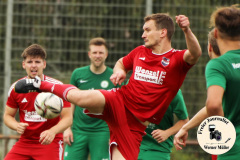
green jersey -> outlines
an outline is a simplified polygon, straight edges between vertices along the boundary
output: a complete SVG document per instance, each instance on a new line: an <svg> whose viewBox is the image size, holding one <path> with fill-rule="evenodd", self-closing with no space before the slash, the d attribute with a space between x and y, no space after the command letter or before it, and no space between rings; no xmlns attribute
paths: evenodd
<svg viewBox="0 0 240 160"><path fill-rule="evenodd" d="M158 129L165 130L173 126L174 124L174 113L180 121L181 120L187 119L188 115L186 107L181 90L179 90L177 94L169 106L164 116L159 125L154 124L150 123L147 128L146 131L147 135L143 137L143 140L140 147L140 153L142 149L143 150L150 150L161 151L158 153L161 154L160 152L169 153L171 153L171 150L173 146L173 136L171 136L165 141L161 143L159 143L151 136L152 131Z"/></svg>
<svg viewBox="0 0 240 160"><path fill-rule="evenodd" d="M86 66L84 67L78 68L73 71L70 82L72 84L80 89L85 90L103 89L106 90L111 89L116 87L113 84L110 80L110 76L112 75L113 71L111 68L107 67L105 71L101 74L97 74L93 73L90 69L90 66ZM92 132L90 133L96 132L96 133L101 131L104 132L109 132L108 126L107 126L106 122L102 120L97 118L93 118L88 116L83 113L83 108L76 106L75 109L73 119L73 123L72 128L73 132L82 133L87 133Z"/></svg>
<svg viewBox="0 0 240 160"><path fill-rule="evenodd" d="M227 160L234 159L239 159L240 155L240 115L239 117L240 109L240 94L239 90L240 86L240 50L232 50L227 52L223 55L215 59L213 59L207 64L205 74L207 84L207 88L213 85L217 85L223 87L224 91L224 93L222 103L224 114L224 116L230 120L233 124L235 127L237 136L236 139L235 143L231 150L230 150L224 154L218 156L218 160L221 159L229 159Z"/></svg>

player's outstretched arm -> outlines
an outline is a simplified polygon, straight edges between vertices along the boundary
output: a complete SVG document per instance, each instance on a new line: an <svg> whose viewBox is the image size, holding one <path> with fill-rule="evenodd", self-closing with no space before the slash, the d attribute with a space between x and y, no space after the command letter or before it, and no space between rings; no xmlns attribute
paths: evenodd
<svg viewBox="0 0 240 160"><path fill-rule="evenodd" d="M176 18L176 22L183 31L185 35L186 42L188 50L185 52L184 57L185 62L186 62L191 65L196 64L202 53L202 51L200 45L196 37L193 33L190 28L190 23L188 17L187 17L184 15L179 15L174 18Z"/></svg>
<svg viewBox="0 0 240 160"><path fill-rule="evenodd" d="M188 137L188 132L183 126L183 129L182 127L174 137L174 143L176 150L181 150L183 145L185 148L186 144L186 141Z"/></svg>
<svg viewBox="0 0 240 160"><path fill-rule="evenodd" d="M186 145L186 141L188 136L188 131L193 128L199 126L203 120L207 118L208 116L206 108L206 106L204 107L189 121L184 125L183 126L175 136L174 139L174 144L177 150L181 150L183 148L180 146L184 146Z"/></svg>

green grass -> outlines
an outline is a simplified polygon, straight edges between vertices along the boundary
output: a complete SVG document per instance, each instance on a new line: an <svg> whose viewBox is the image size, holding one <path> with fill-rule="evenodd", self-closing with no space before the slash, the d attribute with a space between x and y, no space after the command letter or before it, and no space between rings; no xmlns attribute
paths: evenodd
<svg viewBox="0 0 240 160"><path fill-rule="evenodd" d="M189 145L185 147L184 146L183 150L178 151L173 147L171 155L171 160L211 160L211 155L202 150L200 146L196 146Z"/></svg>

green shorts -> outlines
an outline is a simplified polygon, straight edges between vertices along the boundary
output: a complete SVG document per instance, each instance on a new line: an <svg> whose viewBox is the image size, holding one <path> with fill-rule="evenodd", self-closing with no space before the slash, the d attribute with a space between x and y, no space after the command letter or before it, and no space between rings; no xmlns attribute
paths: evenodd
<svg viewBox="0 0 240 160"><path fill-rule="evenodd" d="M100 132L92 133L93 132L86 134L74 134L73 132L74 137L74 141L71 146L67 145L65 147L64 156L64 160L87 160L89 154L90 154L91 160L107 160L111 159L109 157L109 132Z"/></svg>
<svg viewBox="0 0 240 160"><path fill-rule="evenodd" d="M141 149L138 157L138 160L158 160L156 159L163 160L170 160L170 153L163 152L155 150L145 150Z"/></svg>

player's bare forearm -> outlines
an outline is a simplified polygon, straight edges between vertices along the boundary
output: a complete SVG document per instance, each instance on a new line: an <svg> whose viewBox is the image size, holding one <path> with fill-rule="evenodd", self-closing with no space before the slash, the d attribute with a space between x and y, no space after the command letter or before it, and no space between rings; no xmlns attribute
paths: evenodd
<svg viewBox="0 0 240 160"><path fill-rule="evenodd" d="M118 85L117 84L121 85L124 81L126 77L127 71L126 71L124 66L123 63L122 59L124 58L120 58L116 63L113 69L113 73L111 77L110 78L110 79L114 85Z"/></svg>
<svg viewBox="0 0 240 160"><path fill-rule="evenodd" d="M224 116L224 113L222 108L217 108L219 109L209 109L207 110L208 116L216 116L216 115L220 116Z"/></svg>
<svg viewBox="0 0 240 160"><path fill-rule="evenodd" d="M181 127L189 121L189 118L182 120L178 120L172 127L168 129L168 133L171 134L169 136L176 134L181 128Z"/></svg>
<svg viewBox="0 0 240 160"><path fill-rule="evenodd" d="M122 70L126 71L125 70L123 63L123 58L120 58L116 63L113 69L113 73L117 72L119 69Z"/></svg>
<svg viewBox="0 0 240 160"><path fill-rule="evenodd" d="M72 124L73 119L72 116L73 118L70 106L69 108L63 108L60 117L61 115L61 120L57 123L59 124L57 124L50 129L51 130L56 134L61 133L63 133L66 129L72 125Z"/></svg>
<svg viewBox="0 0 240 160"><path fill-rule="evenodd" d="M188 131L193 128L199 126L202 121L206 118L208 117L206 107L203 107L192 119L182 126L182 127L174 137L174 144L177 150L181 150L183 148L180 146L184 146L186 145L186 141L188 136Z"/></svg>
<svg viewBox="0 0 240 160"><path fill-rule="evenodd" d="M198 60L202 54L202 51L199 43L196 37L193 33L189 27L188 29L184 31L186 42L189 53L187 51L187 53L184 58L185 58L185 61L190 64L194 64L197 63Z"/></svg>
<svg viewBox="0 0 240 160"><path fill-rule="evenodd" d="M213 116L215 115L224 116L223 108L222 105L222 101L224 93L224 88L220 86L216 85L213 85L209 87L208 86L207 95L206 105L208 116Z"/></svg>
<svg viewBox="0 0 240 160"><path fill-rule="evenodd" d="M4 117L4 122L6 125L7 126L11 129L16 131L17 133L22 134L26 131L24 130L30 125L27 123L17 122L14 117L10 116L11 115L7 115L5 116Z"/></svg>
<svg viewBox="0 0 240 160"><path fill-rule="evenodd" d="M208 117L208 116L207 112L206 107L203 107L193 118L184 125L183 126L182 128L184 128L184 130L189 131L191 129L196 127L200 125L202 121Z"/></svg>
<svg viewBox="0 0 240 160"><path fill-rule="evenodd" d="M185 38L188 50L186 51L184 55L184 59L187 63L191 65L197 63L198 60L202 53L202 51L199 43L196 37L193 33L190 28L190 23L188 17L187 17L184 15L180 15L175 17L176 18L176 22L183 31L185 35Z"/></svg>
<svg viewBox="0 0 240 160"><path fill-rule="evenodd" d="M163 142L169 138L171 136L177 133L181 128L181 127L189 121L188 117L187 119L181 120L180 120L171 127L169 129L165 130L157 129L155 130L151 133L153 138L157 140L159 144L160 143Z"/></svg>
<svg viewBox="0 0 240 160"><path fill-rule="evenodd" d="M4 114L4 122L6 126L13 130L17 131L17 126L19 122L17 122L15 118L9 115Z"/></svg>
<svg viewBox="0 0 240 160"><path fill-rule="evenodd" d="M28 125L27 123L23 123L19 122L15 119L15 116L17 112L17 109L16 108L12 108L7 106L5 107L5 111L3 117L3 118L5 125L11 129L16 131L20 134L23 134L25 130Z"/></svg>

